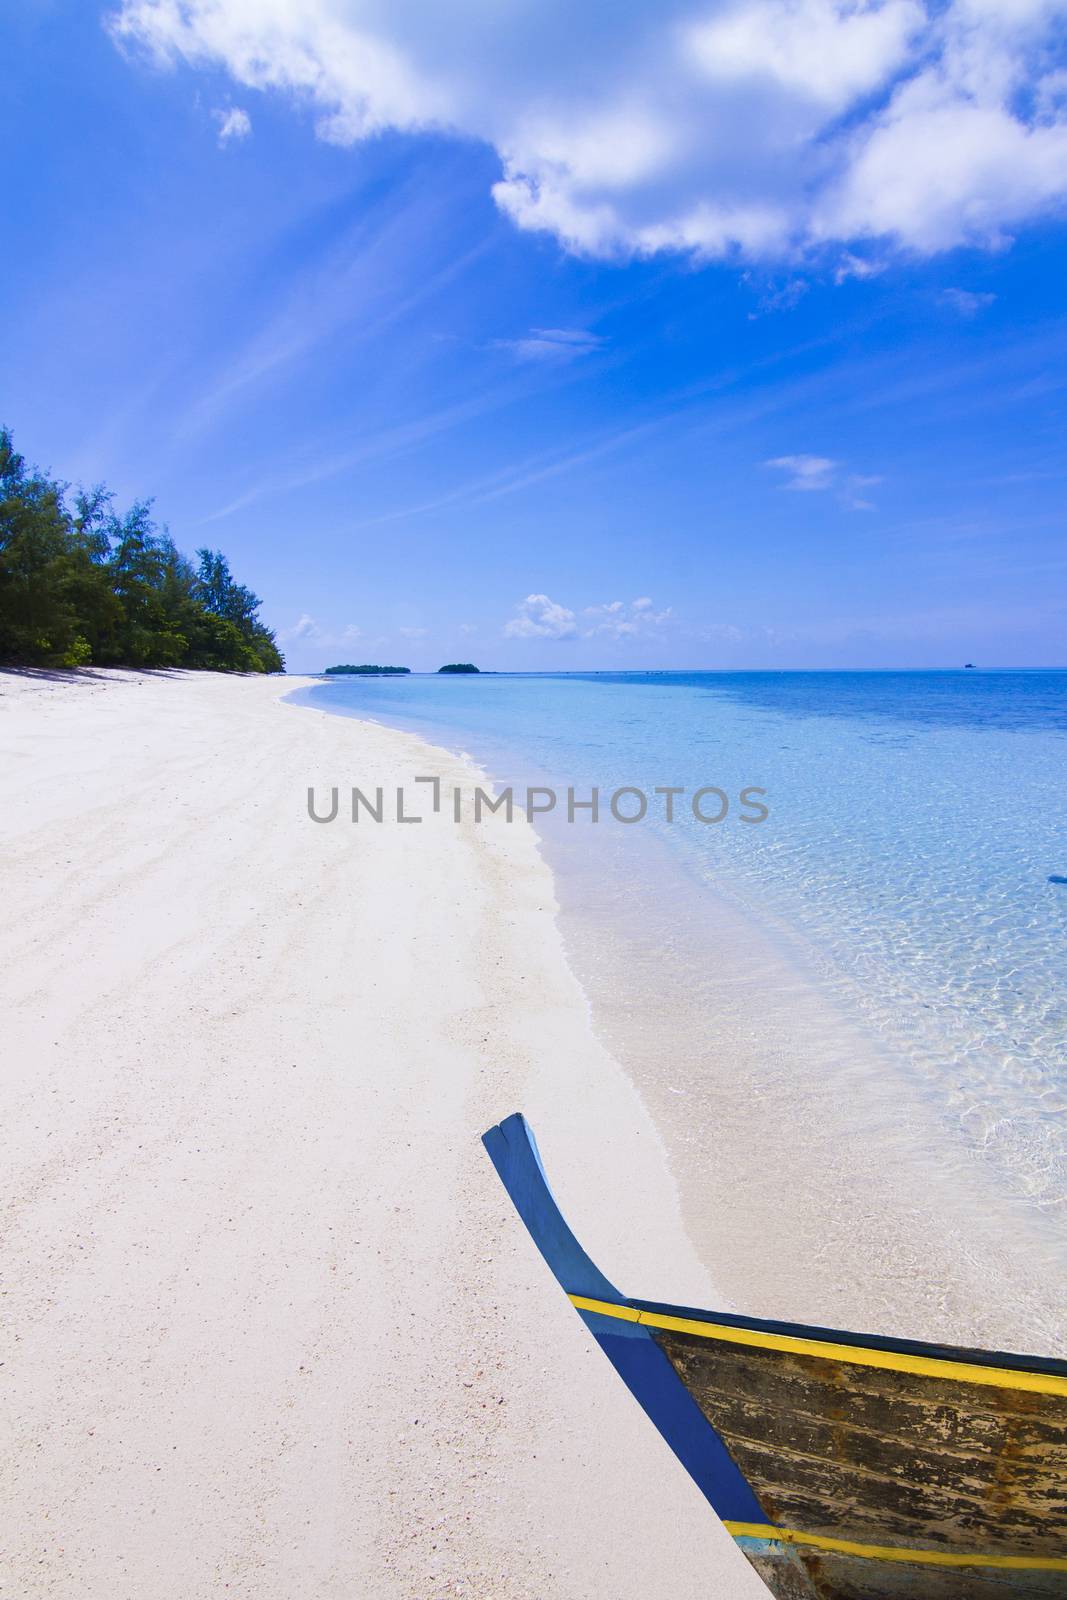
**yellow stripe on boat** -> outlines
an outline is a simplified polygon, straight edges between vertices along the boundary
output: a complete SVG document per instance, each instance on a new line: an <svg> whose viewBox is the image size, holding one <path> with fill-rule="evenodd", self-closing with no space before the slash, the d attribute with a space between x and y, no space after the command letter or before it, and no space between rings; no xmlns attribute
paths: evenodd
<svg viewBox="0 0 1067 1600"><path fill-rule="evenodd" d="M829 1553L837 1553L877 1560L958 1568L995 1568L999 1569L1067 1572L1067 1558L968 1554L893 1546L878 1546L804 1533L771 1525L727 1521L724 1525L735 1539L749 1538L805 1546Z"/></svg>
<svg viewBox="0 0 1067 1600"><path fill-rule="evenodd" d="M711 1340L929 1377L1029 1392L1067 1396L1067 1376L1001 1368L793 1336L669 1315L574 1295L567 1296L576 1309L668 1331L684 1333Z"/></svg>

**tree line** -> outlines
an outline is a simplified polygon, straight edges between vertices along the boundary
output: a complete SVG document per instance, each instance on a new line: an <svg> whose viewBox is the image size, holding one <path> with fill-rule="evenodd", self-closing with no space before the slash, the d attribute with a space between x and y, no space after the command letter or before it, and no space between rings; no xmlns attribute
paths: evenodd
<svg viewBox="0 0 1067 1600"><path fill-rule="evenodd" d="M235 580L221 551L199 548L195 565L178 551L168 531L152 521L150 501L136 502L125 514L116 511L113 494L102 486L78 491L29 466L14 447L9 429L0 428L0 662L73 668L81 666L178 667L228 671L284 671L284 662L273 633L259 619L259 597Z"/></svg>

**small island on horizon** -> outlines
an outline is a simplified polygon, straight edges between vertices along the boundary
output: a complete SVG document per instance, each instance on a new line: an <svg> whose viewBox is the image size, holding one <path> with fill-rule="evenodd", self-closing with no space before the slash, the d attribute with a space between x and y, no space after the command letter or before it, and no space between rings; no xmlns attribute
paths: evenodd
<svg viewBox="0 0 1067 1600"><path fill-rule="evenodd" d="M444 665L438 669L438 674L476 674L481 671L477 666L471 663L452 663Z"/></svg>
<svg viewBox="0 0 1067 1600"><path fill-rule="evenodd" d="M372 664L341 664L324 669L324 675L402 675L409 674L411 669L407 667L387 666Z"/></svg>

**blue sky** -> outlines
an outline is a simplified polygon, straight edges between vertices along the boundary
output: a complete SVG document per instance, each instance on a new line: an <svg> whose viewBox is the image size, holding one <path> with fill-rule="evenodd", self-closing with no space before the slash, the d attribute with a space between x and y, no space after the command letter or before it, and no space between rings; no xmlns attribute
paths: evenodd
<svg viewBox="0 0 1067 1600"><path fill-rule="evenodd" d="M0 18L6 80L1 416L28 456L73 481L107 480L124 500L150 494L183 549L217 544L258 593L294 670L368 658L428 668L459 657L497 668L1065 665L1065 267L1061 79L1044 8L1020 44L971 8L941 49L933 143L922 17L912 0L867 7L872 32L855 34L856 11L827 0L763 0L678 12L678 39L705 76L683 95L627 11L610 59L533 49L523 13L485 45L483 7L457 4L453 40L432 8L322 0L301 9L259 0L131 0L123 14L76 0L28 0ZM814 44L811 59L750 60L782 31L760 30L774 6ZM952 168L920 183L928 153L951 145ZM306 37L278 27L278 12L304 13ZM549 5L540 35L577 27ZM605 29L603 7L589 6L581 31Z"/></svg>

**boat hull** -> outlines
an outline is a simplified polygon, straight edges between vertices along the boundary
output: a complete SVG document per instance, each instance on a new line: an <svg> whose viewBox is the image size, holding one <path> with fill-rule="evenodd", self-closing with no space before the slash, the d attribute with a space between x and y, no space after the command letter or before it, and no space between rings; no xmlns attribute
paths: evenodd
<svg viewBox="0 0 1067 1600"><path fill-rule="evenodd" d="M744 1537L731 1528L750 1561L782 1600L818 1595L828 1600L888 1600L917 1595L940 1600L1067 1595L1067 1572L1018 1565L1001 1568L970 1565L968 1557L1039 1562L1061 1557L1067 1510L1067 1398L1008 1387L1001 1387L839 1362L824 1357L725 1343L691 1334L656 1329L652 1335L749 1483L770 1527L798 1532L807 1540L863 1546L863 1553ZM922 1552L923 1560L900 1559L908 1548Z"/></svg>
<svg viewBox="0 0 1067 1600"><path fill-rule="evenodd" d="M522 1116L511 1117L485 1135L486 1148L533 1239L594 1338L777 1600L1067 1600L1067 1362L958 1349L659 1305L623 1297L584 1252L562 1217L548 1187L532 1135Z"/></svg>
<svg viewBox="0 0 1067 1600"><path fill-rule="evenodd" d="M835 1554L800 1560L797 1552L778 1547L748 1549L739 1542L739 1546L776 1600L1062 1600L1067 1591L1063 1575L1056 1572L1019 1572L962 1568L953 1570L933 1569L924 1565L874 1566L869 1559Z"/></svg>

